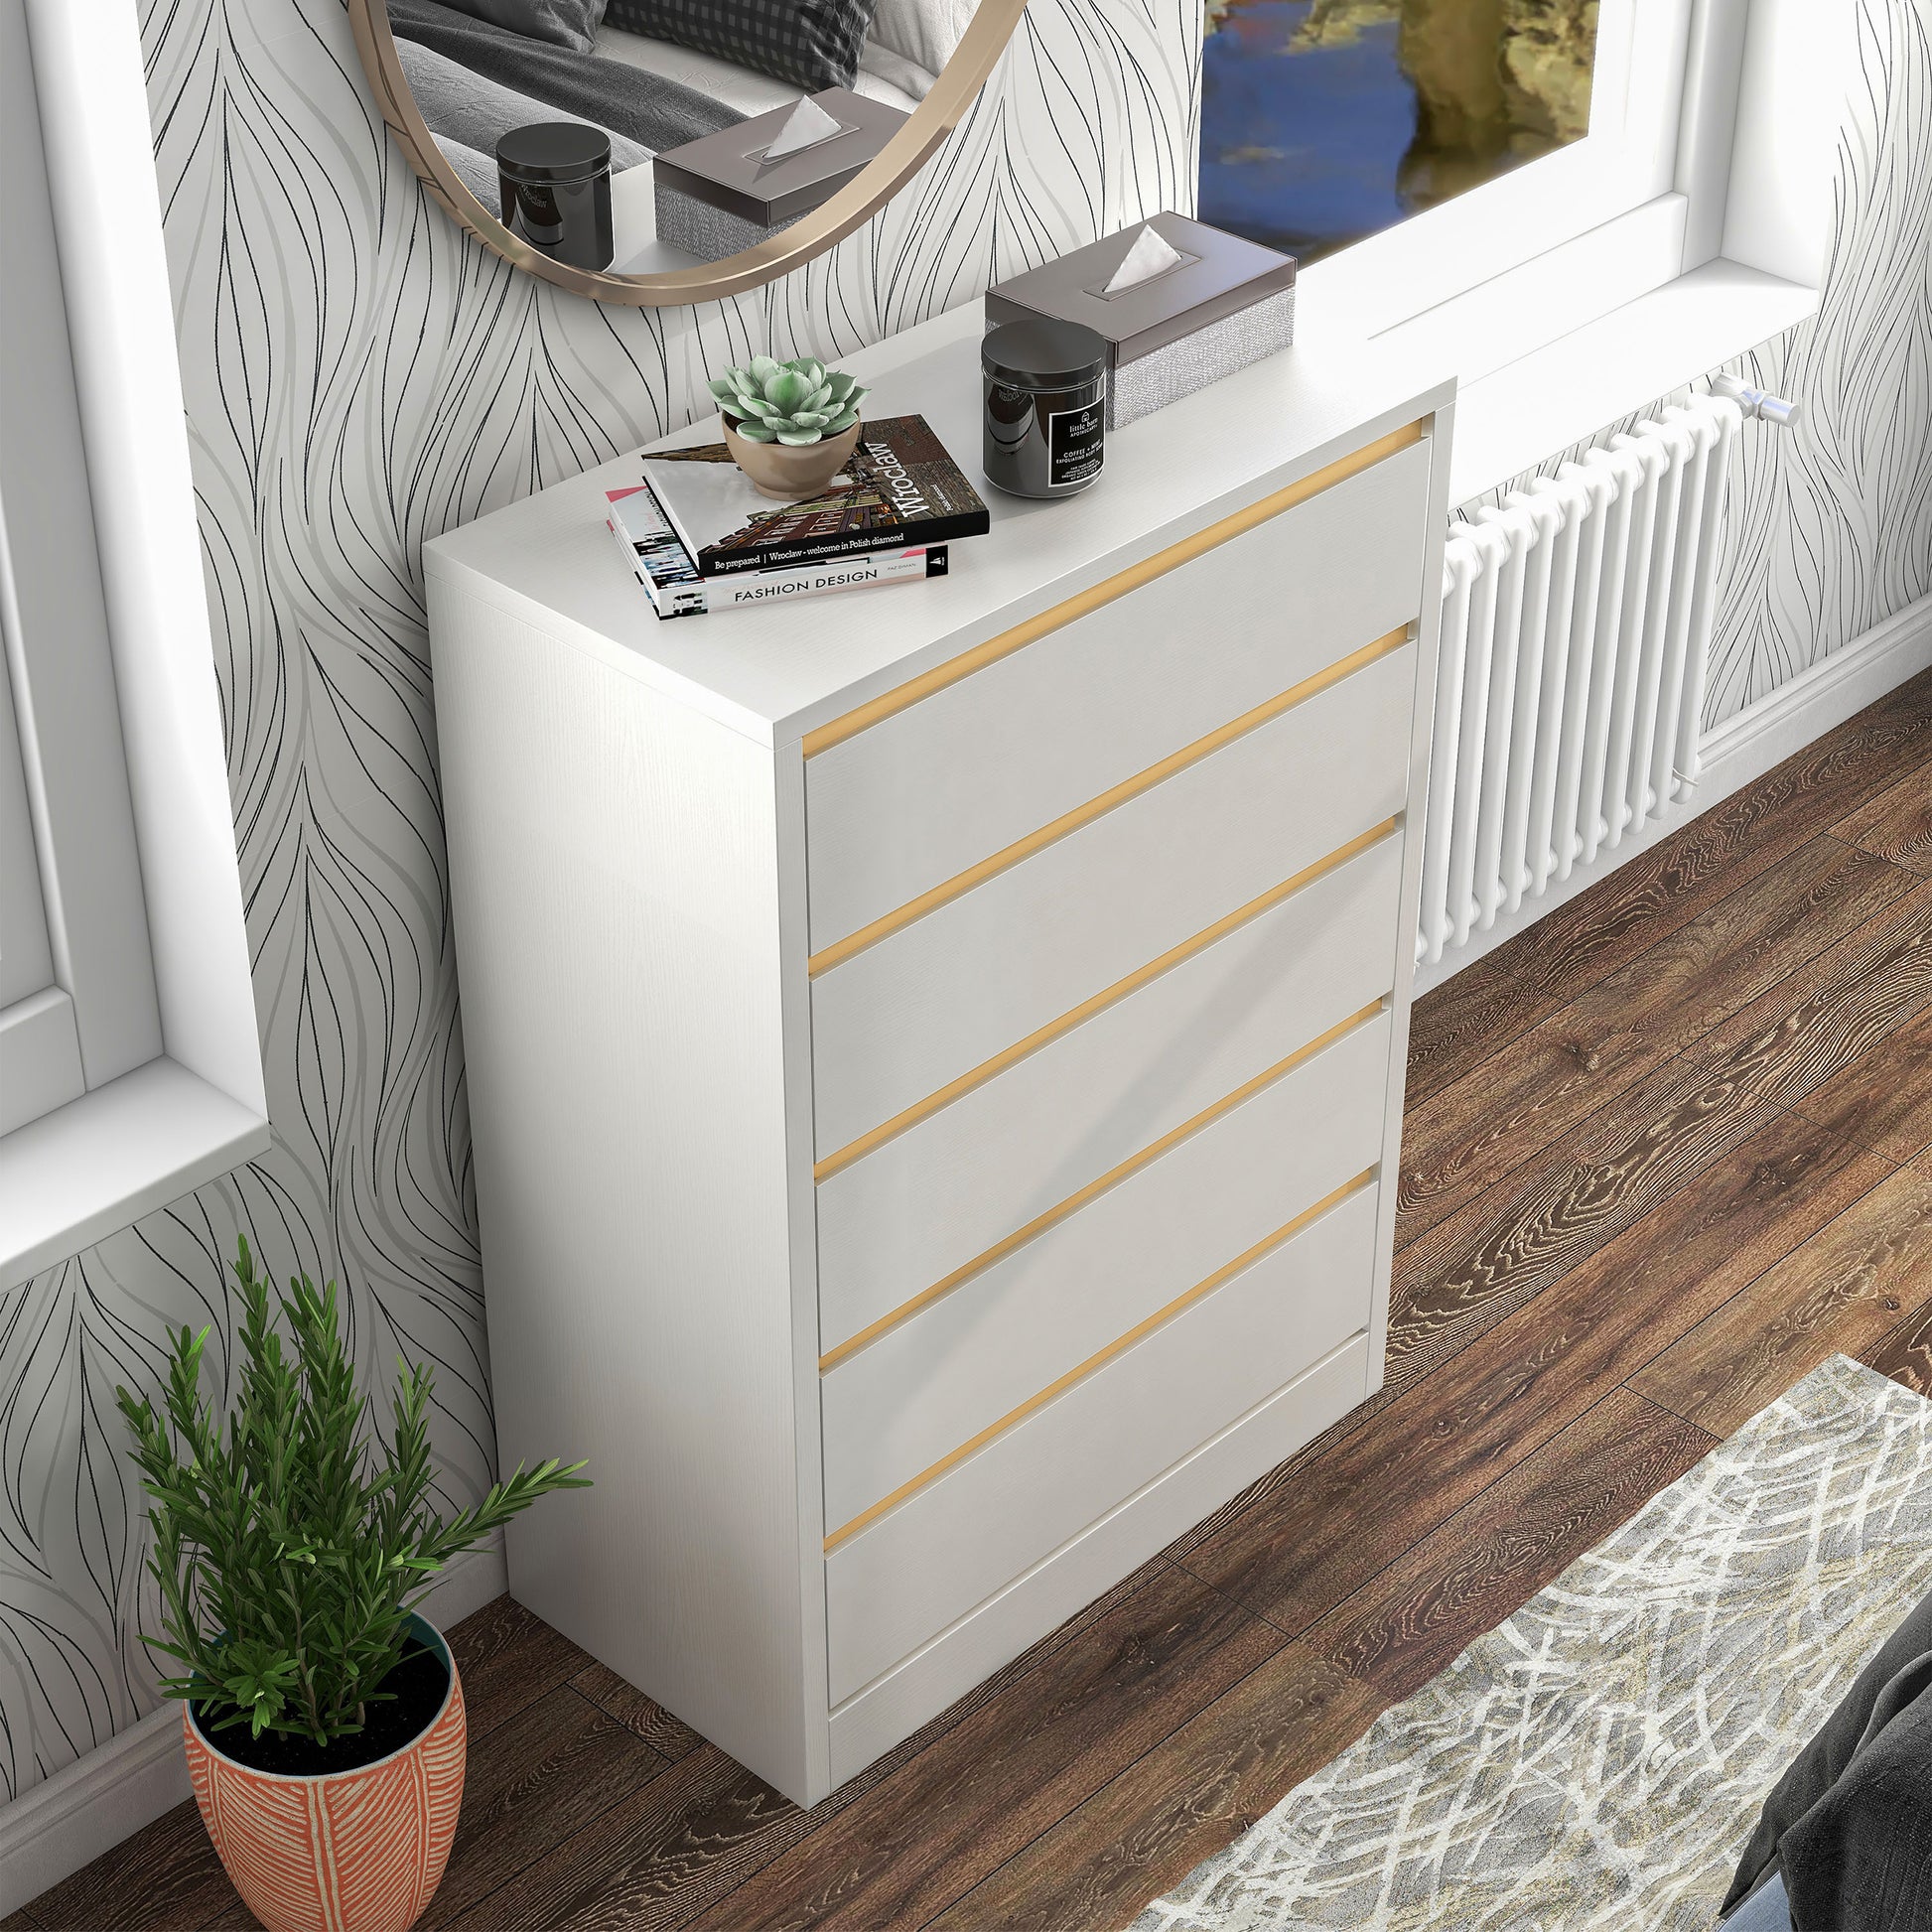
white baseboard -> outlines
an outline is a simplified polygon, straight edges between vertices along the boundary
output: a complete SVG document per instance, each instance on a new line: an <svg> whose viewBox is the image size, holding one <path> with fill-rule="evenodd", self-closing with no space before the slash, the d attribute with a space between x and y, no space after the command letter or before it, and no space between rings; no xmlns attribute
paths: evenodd
<svg viewBox="0 0 1932 1932"><path fill-rule="evenodd" d="M1488 931L1476 931L1433 965L1418 966L1414 988L1419 997L1542 919L1579 894L1879 699L1932 664L1932 596L1909 606L1706 734L1700 743L1700 774L1694 791L1648 827L1560 884L1554 881L1540 897L1525 901L1514 914L1500 914Z"/></svg>
<svg viewBox="0 0 1932 1932"><path fill-rule="evenodd" d="M171 1701L0 1809L0 1919L108 1851L191 1795L177 1705ZM422 1609L438 1626L447 1628L490 1601L508 1587L501 1537L457 1557L437 1580Z"/></svg>

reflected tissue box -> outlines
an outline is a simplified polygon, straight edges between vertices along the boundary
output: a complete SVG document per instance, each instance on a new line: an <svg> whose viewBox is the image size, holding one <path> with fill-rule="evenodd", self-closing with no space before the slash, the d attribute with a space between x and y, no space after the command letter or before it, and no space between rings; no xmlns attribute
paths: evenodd
<svg viewBox="0 0 1932 1932"><path fill-rule="evenodd" d="M1084 325L1106 338L1111 349L1107 428L1120 428L1293 344L1296 259L1169 210L990 289L984 301L988 327L1039 315Z"/></svg>
<svg viewBox="0 0 1932 1932"><path fill-rule="evenodd" d="M858 175L906 123L904 112L841 88L830 88L656 155L652 166L657 237L706 261L718 261L762 242L825 202ZM793 146L787 136L801 109L812 115L816 128Z"/></svg>

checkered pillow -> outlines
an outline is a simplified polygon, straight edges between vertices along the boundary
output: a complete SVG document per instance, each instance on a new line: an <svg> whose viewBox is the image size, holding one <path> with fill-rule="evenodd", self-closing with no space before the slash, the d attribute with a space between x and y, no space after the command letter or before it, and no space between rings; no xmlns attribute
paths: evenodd
<svg viewBox="0 0 1932 1932"><path fill-rule="evenodd" d="M681 44L809 89L852 85L878 0L610 0L606 18L610 26Z"/></svg>

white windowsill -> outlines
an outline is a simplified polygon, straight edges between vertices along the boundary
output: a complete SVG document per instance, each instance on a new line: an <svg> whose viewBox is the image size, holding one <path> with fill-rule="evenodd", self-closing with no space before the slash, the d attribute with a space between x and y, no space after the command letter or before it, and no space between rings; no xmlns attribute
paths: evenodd
<svg viewBox="0 0 1932 1932"><path fill-rule="evenodd" d="M266 1151L271 1138L267 1120L165 1055L0 1138L0 1291L11 1287Z"/></svg>
<svg viewBox="0 0 1932 1932"><path fill-rule="evenodd" d="M1778 335L1817 311L1818 289L1723 255L1683 269L1690 204L1674 193L1651 202L1407 318L1387 322L1350 299L1347 280L1332 273L1346 258L1316 264L1299 279L1297 335L1303 342L1366 338L1399 360L1420 386L1453 375L1458 383L1449 501L1458 506Z"/></svg>
<svg viewBox="0 0 1932 1932"><path fill-rule="evenodd" d="M1472 381L1458 393L1451 463L1450 503L1461 504L1737 355L1769 340L1817 311L1818 291L1719 258Z"/></svg>

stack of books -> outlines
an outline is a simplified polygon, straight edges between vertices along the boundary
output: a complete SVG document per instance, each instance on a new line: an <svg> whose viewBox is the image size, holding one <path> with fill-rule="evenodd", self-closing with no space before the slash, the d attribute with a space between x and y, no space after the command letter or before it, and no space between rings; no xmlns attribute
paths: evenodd
<svg viewBox="0 0 1932 1932"><path fill-rule="evenodd" d="M988 531L989 511L923 419L913 414L867 424L849 462L824 493L805 500L779 504L759 494L721 443L642 456L638 483L608 491L610 526L659 619L792 601L798 598L946 575L953 543Z"/></svg>

